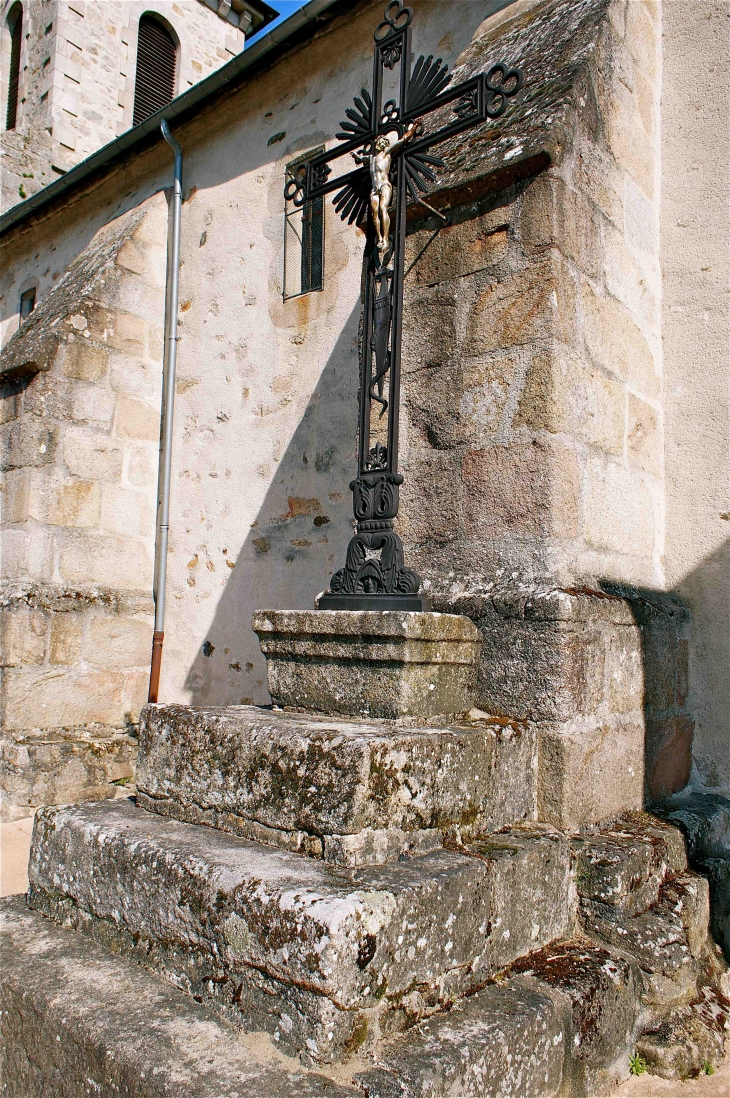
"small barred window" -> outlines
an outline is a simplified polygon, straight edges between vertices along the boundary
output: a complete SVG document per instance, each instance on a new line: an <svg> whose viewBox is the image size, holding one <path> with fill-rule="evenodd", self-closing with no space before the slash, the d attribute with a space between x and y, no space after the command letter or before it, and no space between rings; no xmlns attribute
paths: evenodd
<svg viewBox="0 0 730 1098"><path fill-rule="evenodd" d="M322 290L324 269L324 201L321 197L297 207L290 199L285 201L284 277L284 300L311 292ZM304 160L323 152L323 147L318 147L286 167L286 182L293 178L293 169Z"/></svg>

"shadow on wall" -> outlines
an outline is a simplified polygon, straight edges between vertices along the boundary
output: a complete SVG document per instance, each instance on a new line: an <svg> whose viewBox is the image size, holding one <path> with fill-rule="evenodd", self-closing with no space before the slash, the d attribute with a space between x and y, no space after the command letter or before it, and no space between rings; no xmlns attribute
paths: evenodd
<svg viewBox="0 0 730 1098"><path fill-rule="evenodd" d="M722 773L720 760L728 756L730 705L730 539L720 549L706 558L673 592L667 593L603 581L603 590L627 599L641 634L644 692L643 705L646 734L646 803L657 804L685 788L692 779L695 786L727 791L727 773Z"/></svg>
<svg viewBox="0 0 730 1098"><path fill-rule="evenodd" d="M236 560L204 642L188 672L186 682L192 705L265 703L267 699L265 662L250 620L256 608L313 609L315 596L327 587L332 573L344 563L345 551L352 532L349 522L333 522L333 509L341 516L351 513L349 484L356 472L355 438L359 376L357 348L360 309L359 302L348 318L298 426L278 464L277 473Z"/></svg>

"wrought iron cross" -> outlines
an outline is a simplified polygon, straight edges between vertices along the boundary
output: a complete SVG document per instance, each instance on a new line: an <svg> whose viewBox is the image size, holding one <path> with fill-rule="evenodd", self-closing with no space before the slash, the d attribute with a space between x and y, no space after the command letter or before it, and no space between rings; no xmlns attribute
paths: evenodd
<svg viewBox="0 0 730 1098"><path fill-rule="evenodd" d="M346 565L332 576L329 591L318 600L320 609L428 610L428 600L419 596L420 577L405 566L402 544L393 527L403 477L398 471L400 367L407 197L418 201L445 162L431 152L432 147L483 121L502 116L509 98L523 87L522 71L501 63L455 86L443 60L420 56L411 69L411 8L391 0L376 31L372 96L364 88L346 113L337 146L295 166L284 194L298 206L335 190L334 207L347 223L367 224L362 308L357 476L350 484L356 529L347 549ZM331 162L350 154L358 167L331 179ZM383 103L384 93L392 88L395 96ZM434 121L442 123L439 128L428 130Z"/></svg>

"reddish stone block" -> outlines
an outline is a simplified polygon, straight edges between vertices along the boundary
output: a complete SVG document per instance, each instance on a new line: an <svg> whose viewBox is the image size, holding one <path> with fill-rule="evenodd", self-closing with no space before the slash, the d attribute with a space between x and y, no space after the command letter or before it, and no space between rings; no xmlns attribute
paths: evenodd
<svg viewBox="0 0 730 1098"><path fill-rule="evenodd" d="M683 789L689 782L691 766L691 752L695 722L688 716L674 716L663 720L647 721L646 778L648 795L651 801L659 801L670 795Z"/></svg>

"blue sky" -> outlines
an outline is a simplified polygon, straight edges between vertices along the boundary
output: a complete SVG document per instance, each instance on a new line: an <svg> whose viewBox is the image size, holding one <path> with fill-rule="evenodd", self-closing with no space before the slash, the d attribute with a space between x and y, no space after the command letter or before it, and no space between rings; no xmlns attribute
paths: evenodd
<svg viewBox="0 0 730 1098"><path fill-rule="evenodd" d="M279 17L268 25L261 33L265 34L287 18L300 7L304 6L307 0L267 0L270 6L280 13ZM253 35L245 41L247 46L257 40L258 35Z"/></svg>

